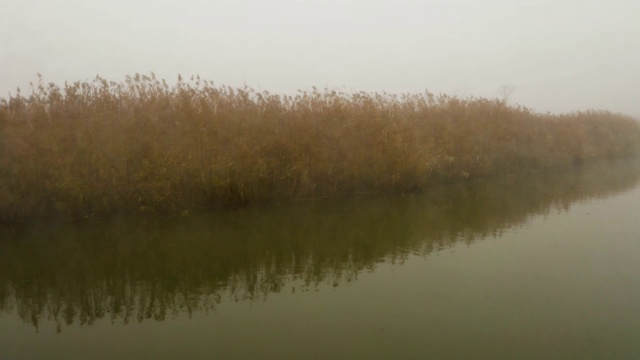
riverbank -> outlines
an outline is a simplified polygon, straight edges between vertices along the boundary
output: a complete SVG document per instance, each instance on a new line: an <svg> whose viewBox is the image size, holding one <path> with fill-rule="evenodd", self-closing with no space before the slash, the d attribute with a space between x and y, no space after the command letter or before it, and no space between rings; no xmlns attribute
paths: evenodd
<svg viewBox="0 0 640 360"><path fill-rule="evenodd" d="M16 95L0 101L0 221L19 221L50 216L80 218L126 212L160 212L175 213L217 205L367 192L416 192L436 182L564 167L635 154L640 150L640 124L630 117L603 111L589 111L560 115L540 114L520 106L512 106L498 100L453 97L429 94L344 93L330 90L314 90L287 96L221 86L196 78L171 86L155 77L137 75L118 83L98 78L94 81L60 86L39 84L30 96Z"/></svg>

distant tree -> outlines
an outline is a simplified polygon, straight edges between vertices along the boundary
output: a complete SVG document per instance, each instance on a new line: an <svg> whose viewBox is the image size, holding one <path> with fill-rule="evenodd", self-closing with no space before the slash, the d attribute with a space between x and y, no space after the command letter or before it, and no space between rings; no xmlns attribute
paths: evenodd
<svg viewBox="0 0 640 360"><path fill-rule="evenodd" d="M509 102L511 96L515 90L514 86L510 84L504 84L499 87L498 92L499 98L500 98L502 102L507 103Z"/></svg>

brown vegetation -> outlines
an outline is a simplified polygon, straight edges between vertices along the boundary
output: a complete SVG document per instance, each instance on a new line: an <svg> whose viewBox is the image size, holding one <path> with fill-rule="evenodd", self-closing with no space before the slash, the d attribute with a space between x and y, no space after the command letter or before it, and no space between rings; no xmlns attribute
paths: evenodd
<svg viewBox="0 0 640 360"><path fill-rule="evenodd" d="M171 86L153 76L136 75L119 84L100 79L61 86L37 84L28 98L19 94L0 100L0 220L19 221L38 216L56 214L75 218L124 211L158 211L175 212L225 203L239 203L281 198L306 198L341 193L406 191L421 190L431 183L486 175L515 173L525 169L547 169L637 153L640 148L640 125L630 117L601 111L580 112L564 115L538 114L520 106L508 106L504 101L472 98L466 99L428 94L346 93L329 90L300 92L295 96L285 96L245 89L218 87L197 77Z"/></svg>

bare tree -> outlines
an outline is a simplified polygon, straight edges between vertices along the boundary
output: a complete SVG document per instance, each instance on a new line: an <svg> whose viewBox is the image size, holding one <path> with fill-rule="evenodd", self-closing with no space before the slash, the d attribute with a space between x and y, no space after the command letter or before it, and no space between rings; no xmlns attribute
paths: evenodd
<svg viewBox="0 0 640 360"><path fill-rule="evenodd" d="M498 94L502 102L507 103L509 102L511 96L515 90L515 86L511 84L502 84L498 89Z"/></svg>

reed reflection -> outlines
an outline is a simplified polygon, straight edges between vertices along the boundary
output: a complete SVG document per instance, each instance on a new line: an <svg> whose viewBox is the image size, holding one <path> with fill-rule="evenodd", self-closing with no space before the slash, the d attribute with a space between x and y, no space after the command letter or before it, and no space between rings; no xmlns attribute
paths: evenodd
<svg viewBox="0 0 640 360"><path fill-rule="evenodd" d="M532 215L567 209L573 203L590 198L607 196L633 188L640 179L639 161L619 161L552 174L471 181L457 184L433 186L431 190L423 194L389 197L369 196L365 197L265 205L228 209L182 218L151 218L125 219L69 225L34 226L27 229L2 229L4 238L0 243L0 311L15 313L38 328L42 321L55 321L59 332L64 325L75 323L89 325L102 318L117 322L143 321L149 319L162 320L181 314L214 310L220 301L264 300L269 293L284 291L308 291L323 283L334 286L357 279L359 273L374 269L379 262L401 263L411 254L427 255L460 242L470 244L523 223Z"/></svg>

